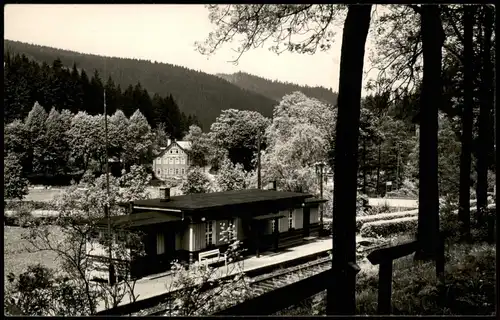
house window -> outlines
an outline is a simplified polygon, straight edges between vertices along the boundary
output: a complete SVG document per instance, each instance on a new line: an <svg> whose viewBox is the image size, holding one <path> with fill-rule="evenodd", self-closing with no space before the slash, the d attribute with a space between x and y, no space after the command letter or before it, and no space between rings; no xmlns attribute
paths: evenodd
<svg viewBox="0 0 500 320"><path fill-rule="evenodd" d="M181 160L181 164L185 164L185 159L186 161L185 157L182 157Z"/></svg>
<svg viewBox="0 0 500 320"><path fill-rule="evenodd" d="M165 247L164 234L162 233L157 233L157 253L158 255L166 253L165 252Z"/></svg>
<svg viewBox="0 0 500 320"><path fill-rule="evenodd" d="M289 229L295 228L294 227L295 223L294 225L293 213L293 209L290 209L289 214L288 223L289 221Z"/></svg>
<svg viewBox="0 0 500 320"><path fill-rule="evenodd" d="M158 175L161 175L161 169L158 169Z"/></svg>
<svg viewBox="0 0 500 320"><path fill-rule="evenodd" d="M175 159L175 164L179 164L179 159L177 156Z"/></svg>
<svg viewBox="0 0 500 320"><path fill-rule="evenodd" d="M183 168L181 168L181 174L184 175L185 173L185 169Z"/></svg>
<svg viewBox="0 0 500 320"><path fill-rule="evenodd" d="M169 168L169 174L172 175L173 175L173 168Z"/></svg>
<svg viewBox="0 0 500 320"><path fill-rule="evenodd" d="M176 148L175 153L178 154L178 150Z"/></svg>
<svg viewBox="0 0 500 320"><path fill-rule="evenodd" d="M172 152L174 151L170 150L170 154L174 153Z"/></svg>
<svg viewBox="0 0 500 320"><path fill-rule="evenodd" d="M169 158L169 164L173 164L173 158L169 157L168 160Z"/></svg>
<svg viewBox="0 0 500 320"><path fill-rule="evenodd" d="M178 175L179 173L179 169L177 168L175 168L175 174Z"/></svg>
<svg viewBox="0 0 500 320"><path fill-rule="evenodd" d="M212 221L208 221L205 225L206 229L205 235L206 239L206 247L213 245L213 223Z"/></svg>

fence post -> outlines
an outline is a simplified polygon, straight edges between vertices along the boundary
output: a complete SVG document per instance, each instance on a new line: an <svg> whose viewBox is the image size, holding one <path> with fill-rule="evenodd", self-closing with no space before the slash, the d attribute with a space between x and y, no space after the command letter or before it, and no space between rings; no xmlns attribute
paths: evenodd
<svg viewBox="0 0 500 320"><path fill-rule="evenodd" d="M392 274L393 260L387 260L380 263L379 272L379 277L378 300L378 315L387 315L391 314L391 306L392 284Z"/></svg>
<svg viewBox="0 0 500 320"><path fill-rule="evenodd" d="M488 214L487 219L488 236L487 241L490 243L494 243L495 241L495 216L492 214Z"/></svg>
<svg viewBox="0 0 500 320"><path fill-rule="evenodd" d="M444 283L444 279L445 279L444 275L445 261L445 242L444 235L443 233L439 233L438 240L438 245L436 255L436 278L442 283Z"/></svg>

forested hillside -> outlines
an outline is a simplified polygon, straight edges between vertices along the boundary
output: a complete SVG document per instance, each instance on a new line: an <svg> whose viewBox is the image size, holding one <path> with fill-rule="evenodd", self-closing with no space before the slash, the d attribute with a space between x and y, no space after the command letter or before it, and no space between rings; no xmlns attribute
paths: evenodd
<svg viewBox="0 0 500 320"><path fill-rule="evenodd" d="M123 89L138 83L152 95L157 94L161 96L167 96L171 95L178 105L180 110L186 114L196 115L204 129L208 129L210 125L223 110L227 109L254 110L268 117L272 115L272 109L276 101L250 91L245 90L224 80L219 77L169 64L152 62L143 60L106 57L58 49L8 40L4 40L4 54L10 51L11 55L18 53L24 54L29 58L41 63L51 64L55 60L59 58L63 66L69 68L76 64L77 68L93 74L96 69L102 79L107 79L111 76L112 80Z"/></svg>
<svg viewBox="0 0 500 320"><path fill-rule="evenodd" d="M24 119L28 114L33 106L37 102L43 106L46 112L50 111L53 107L60 111L66 109L76 114L82 110L91 116L104 113L104 90L106 94L107 114L112 115L119 109L123 111L126 116L130 117L136 110L140 110L154 129L162 123L164 132L175 138L181 138L191 124L198 124L197 117L180 112L179 107L171 94L163 97L156 93L151 97L147 90L143 88L140 82L128 86L124 91L109 76L105 84L98 71L94 71L93 75L89 76L86 70L79 71L74 63L71 69L64 67L59 59L54 60L50 65L45 62L41 64L28 58L24 55L17 54L12 56L7 52L4 62L4 123L9 123L17 119Z"/></svg>
<svg viewBox="0 0 500 320"><path fill-rule="evenodd" d="M295 91L299 91L310 97L315 98L327 103L336 104L337 100L337 93L323 87L317 87L301 86L296 84L267 79L242 72L239 72L231 74L216 74L220 77L234 84L243 89L251 91L262 95L273 100L280 101L282 97Z"/></svg>

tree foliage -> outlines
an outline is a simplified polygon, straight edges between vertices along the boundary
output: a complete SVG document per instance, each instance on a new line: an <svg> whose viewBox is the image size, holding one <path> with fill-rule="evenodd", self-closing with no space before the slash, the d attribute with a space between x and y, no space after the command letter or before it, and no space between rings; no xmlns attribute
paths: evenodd
<svg viewBox="0 0 500 320"><path fill-rule="evenodd" d="M196 116L182 112L173 95L162 90L162 95L156 94L153 99L140 82L132 84L137 81L137 77L128 79L125 83L115 74L106 74L94 63L88 64L89 60L85 59L75 63L75 60L59 59L62 55L50 47L48 51L40 52L41 47L8 41L4 55L6 59L4 76L5 92L4 105L4 122L8 123L16 119L21 119L26 117L32 105L37 101L46 108L47 113L53 107L59 111L67 109L75 113L82 111L94 116L103 112L104 98L104 90L106 90L106 101L108 114L112 114L120 108L129 118L138 108L150 124L153 128L162 123L170 136L181 138L190 125L198 123ZM77 67L77 63L83 64L83 69ZM103 80L105 76L109 77L105 84ZM30 60L26 55L35 58ZM38 61L44 61L41 66ZM116 80L122 83L117 85ZM119 72L120 76L125 73ZM67 63L65 67L63 60ZM122 87L127 89L122 91Z"/></svg>
<svg viewBox="0 0 500 320"><path fill-rule="evenodd" d="M183 194L203 193L207 193L213 190L212 182L207 175L201 168L196 167L192 167L188 170L186 178L182 183L180 189Z"/></svg>
<svg viewBox="0 0 500 320"><path fill-rule="evenodd" d="M246 188L247 177L247 173L241 164L234 164L227 158L223 160L222 164L217 173L215 179L218 191L242 190Z"/></svg>
<svg viewBox="0 0 500 320"><path fill-rule="evenodd" d="M9 154L4 157L4 199L21 199L28 194L28 181L23 177L22 172L22 168L20 164L19 159L13 154Z"/></svg>
<svg viewBox="0 0 500 320"><path fill-rule="evenodd" d="M134 292L135 280L129 280L130 264L117 262L141 256L144 251L140 233L130 230L121 230L122 236L105 236L96 240L95 235L102 231L97 222L104 217L104 206L109 203L111 215L120 215L125 213L123 208L117 205L126 201L148 197L143 194L148 182L142 169L134 166L132 171L119 179L110 177L110 191L108 197L105 175L95 178L88 173L80 184L72 186L55 199L55 203L58 213L55 223L59 233L54 234L54 226L47 223L31 224L29 231L24 237L32 247L28 252L53 252L61 263L57 273L39 266L31 266L16 279L14 275L9 276L11 287L6 295L11 310L16 310L23 315L94 315L98 305L103 303L108 307L115 307L127 297L133 302L137 298ZM98 270L100 264L95 260L88 258L87 254L92 255L97 246L111 251L118 275L123 281L112 286L92 281L92 272ZM30 290L34 294L32 299L28 299Z"/></svg>
<svg viewBox="0 0 500 320"><path fill-rule="evenodd" d="M304 192L316 190L317 186L314 173L316 163L320 161L325 162L332 147L331 143L336 117L336 112L332 105L326 105L315 99L309 98L298 91L284 97L279 105L275 107L273 119L271 124L266 132L266 141L267 147L262 156L262 164L264 181L270 181L277 180L278 185L285 190L294 191L302 190Z"/></svg>
<svg viewBox="0 0 500 320"><path fill-rule="evenodd" d="M259 113L254 111L231 109L224 110L217 118L215 122L211 125L209 134L215 146L227 150L228 156L233 163L241 163L247 171L252 168L252 158L254 153L257 149L257 142L258 136L262 134L269 124L270 120L266 118Z"/></svg>

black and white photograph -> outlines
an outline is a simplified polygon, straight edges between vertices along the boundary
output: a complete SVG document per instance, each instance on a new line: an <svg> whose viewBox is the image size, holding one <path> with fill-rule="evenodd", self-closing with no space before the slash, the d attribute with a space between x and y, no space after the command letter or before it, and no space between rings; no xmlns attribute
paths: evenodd
<svg viewBox="0 0 500 320"><path fill-rule="evenodd" d="M162 316L169 317L240 316L496 316L498 298L496 164L496 8L494 4L385 4L363 3L286 4L11 4L4 5L4 316Z"/></svg>

